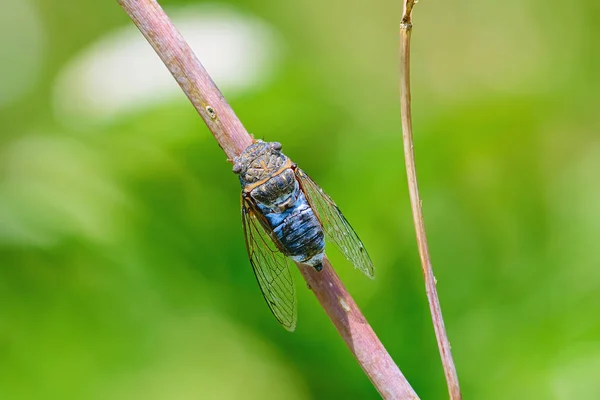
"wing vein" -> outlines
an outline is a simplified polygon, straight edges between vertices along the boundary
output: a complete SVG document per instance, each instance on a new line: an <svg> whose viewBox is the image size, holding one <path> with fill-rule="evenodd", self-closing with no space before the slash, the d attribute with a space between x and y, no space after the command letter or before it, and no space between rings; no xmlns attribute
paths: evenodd
<svg viewBox="0 0 600 400"><path fill-rule="evenodd" d="M264 298L271 311L280 323L287 329L291 331L295 329L297 314L297 309L294 285L289 266L288 258L281 252L269 233L260 213L251 200L242 200L242 217L247 249L251 264L256 278Z"/></svg>
<svg viewBox="0 0 600 400"><path fill-rule="evenodd" d="M296 175L300 182L310 204L320 221L327 237L337 246L347 259L358 269L370 278L374 278L374 268L371 260L362 242L333 200L303 171L297 167Z"/></svg>

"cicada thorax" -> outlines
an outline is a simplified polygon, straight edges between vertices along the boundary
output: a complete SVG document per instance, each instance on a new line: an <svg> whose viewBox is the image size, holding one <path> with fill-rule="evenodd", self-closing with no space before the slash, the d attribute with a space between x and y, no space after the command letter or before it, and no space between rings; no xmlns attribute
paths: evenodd
<svg viewBox="0 0 600 400"><path fill-rule="evenodd" d="M288 168L271 177L263 183L253 188L249 194L256 202L268 207L284 209L290 205L290 200L292 204L299 191L299 187L294 171L290 168Z"/></svg>

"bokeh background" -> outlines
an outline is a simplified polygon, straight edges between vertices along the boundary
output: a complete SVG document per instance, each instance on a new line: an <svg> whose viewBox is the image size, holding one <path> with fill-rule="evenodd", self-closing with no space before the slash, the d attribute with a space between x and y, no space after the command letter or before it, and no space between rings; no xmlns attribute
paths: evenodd
<svg viewBox="0 0 600 400"><path fill-rule="evenodd" d="M167 71L115 1L0 0L0 399L358 399L379 397L295 270L299 299L299 325L294 335L280 328L263 301L246 256L239 211L239 184L221 150ZM568 2L532 0L446 2L423 0L415 8L413 42L413 100L418 174L438 287L465 399L600 399L600 101L600 5L594 0ZM377 277L371 283L333 251L333 263L390 353L423 399L448 398L424 292L412 225L402 155L398 91L398 29L401 1L163 1L163 5L194 48L250 132L260 139L282 141L285 151L332 195L361 236L376 265Z"/></svg>

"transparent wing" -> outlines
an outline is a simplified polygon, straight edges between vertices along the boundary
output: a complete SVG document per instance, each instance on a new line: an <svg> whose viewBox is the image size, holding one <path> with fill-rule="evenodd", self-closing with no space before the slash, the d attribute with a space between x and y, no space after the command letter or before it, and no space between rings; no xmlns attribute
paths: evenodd
<svg viewBox="0 0 600 400"><path fill-rule="evenodd" d="M293 279L288 264L288 259L278 248L265 227L262 215L256 211L252 201L242 199L242 218L248 255L261 291L270 309L279 322L289 331L293 331L296 325L297 317L297 306Z"/></svg>
<svg viewBox="0 0 600 400"><path fill-rule="evenodd" d="M374 266L364 246L356 233L332 199L301 169L296 168L296 174L306 195L307 199L321 222L325 233L330 240L334 242L347 259L358 269L370 278L374 278Z"/></svg>

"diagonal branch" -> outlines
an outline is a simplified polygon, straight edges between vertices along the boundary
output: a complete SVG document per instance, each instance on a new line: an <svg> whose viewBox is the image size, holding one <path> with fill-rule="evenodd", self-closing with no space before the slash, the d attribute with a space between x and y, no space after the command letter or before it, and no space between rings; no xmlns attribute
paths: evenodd
<svg viewBox="0 0 600 400"><path fill-rule="evenodd" d="M188 45L173 25L156 0L117 0L163 61L202 118L229 159L233 159L252 143L252 139ZM381 395L386 399L418 399L418 397L381 343L326 258L325 258L323 271L318 272L311 268L298 264L301 273L364 371Z"/></svg>
<svg viewBox="0 0 600 400"><path fill-rule="evenodd" d="M430 257L422 212L422 204L418 189L413 144L413 138L411 108L410 79L410 42L412 27L412 11L415 0L404 0L404 8L400 28L401 52L401 105L404 151L410 198L417 241L422 267L430 310L446 379L451 400L458 400L462 398L457 375L443 319Z"/></svg>

